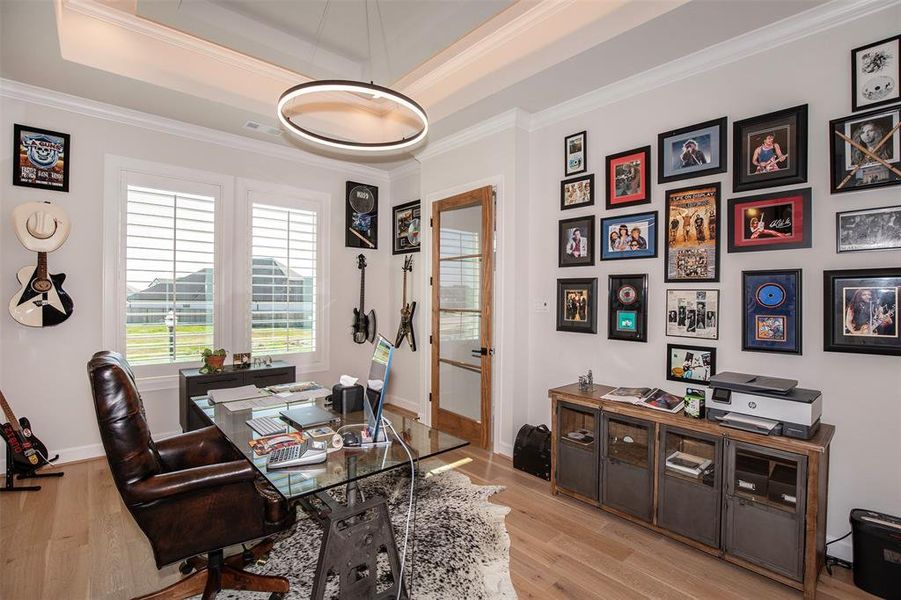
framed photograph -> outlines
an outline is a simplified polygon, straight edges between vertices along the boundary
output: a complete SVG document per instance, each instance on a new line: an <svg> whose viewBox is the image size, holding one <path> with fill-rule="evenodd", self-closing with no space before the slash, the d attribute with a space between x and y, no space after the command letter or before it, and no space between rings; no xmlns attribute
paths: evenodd
<svg viewBox="0 0 901 600"><path fill-rule="evenodd" d="M559 234L558 257L558 267L587 266L594 265L595 230L593 214L582 217L560 220L558 226Z"/></svg>
<svg viewBox="0 0 901 600"><path fill-rule="evenodd" d="M836 241L838 253L860 251L901 249L901 205L895 206L840 212L836 214Z"/></svg>
<svg viewBox="0 0 901 600"><path fill-rule="evenodd" d="M831 136L831 192L836 193L897 185L901 182L901 105L832 120L829 128Z"/></svg>
<svg viewBox="0 0 901 600"><path fill-rule="evenodd" d="M666 291L666 335L671 336L718 340L719 304L719 290L703 289L671 289Z"/></svg>
<svg viewBox="0 0 901 600"><path fill-rule="evenodd" d="M421 235L421 206L420 199L393 207L392 211L393 217L393 243L392 254L406 254L420 251Z"/></svg>
<svg viewBox="0 0 901 600"><path fill-rule="evenodd" d="M901 99L901 65L901 34L851 50L851 77L852 112L892 103Z"/></svg>
<svg viewBox="0 0 901 600"><path fill-rule="evenodd" d="M715 282L719 280L719 264L720 248L718 235L719 229L720 185L718 182L701 186L695 186L667 191L666 196L666 219L667 227L665 251L665 282L689 281L700 282Z"/></svg>
<svg viewBox="0 0 901 600"><path fill-rule="evenodd" d="M658 256L657 246L658 230L657 226L658 211L603 218L601 220L601 231L602 241L601 260L613 260L635 258L654 258Z"/></svg>
<svg viewBox="0 0 901 600"><path fill-rule="evenodd" d="M557 279L557 331L561 331L593 334L597 332L597 278Z"/></svg>
<svg viewBox="0 0 901 600"><path fill-rule="evenodd" d="M678 344L667 344L667 372L666 376L668 380L694 384L708 385L711 377L716 373L715 369L716 349L712 347L691 346Z"/></svg>
<svg viewBox="0 0 901 600"><path fill-rule="evenodd" d="M650 166L650 145L606 157L606 209L611 209L651 203Z"/></svg>
<svg viewBox="0 0 901 600"><path fill-rule="evenodd" d="M898 326L898 298L901 291L901 267L849 270L833 270L824 272L824 351L895 355L901 355L901 339Z"/></svg>
<svg viewBox="0 0 901 600"><path fill-rule="evenodd" d="M728 253L807 248L812 246L811 188L804 188L795 190L729 199L728 204Z"/></svg>
<svg viewBox="0 0 901 600"><path fill-rule="evenodd" d="M807 182L807 126L808 108L806 104L738 121L733 124L733 191L737 192Z"/></svg>
<svg viewBox="0 0 901 600"><path fill-rule="evenodd" d="M610 275L608 281L608 339L642 342L647 342L647 312L648 278L647 274L635 275Z"/></svg>
<svg viewBox="0 0 901 600"><path fill-rule="evenodd" d="M793 270L777 270L743 271L742 276L742 293L743 301L742 324L742 351L778 352L796 354L802 354L802 316L801 269Z"/></svg>
<svg viewBox="0 0 901 600"><path fill-rule="evenodd" d="M378 245L378 187L347 180L346 185L346 218L345 247L368 249L377 249Z"/></svg>
<svg viewBox="0 0 901 600"><path fill-rule="evenodd" d="M69 134L61 133L14 123L13 158L13 185L27 187L65 192L69 192L69 170L71 159L71 142Z"/></svg>
<svg viewBox="0 0 901 600"><path fill-rule="evenodd" d="M585 207L594 205L594 173L580 177L561 181L561 210Z"/></svg>
<svg viewBox="0 0 901 600"><path fill-rule="evenodd" d="M565 137L565 171L564 176L567 177L587 171L587 132L584 131Z"/></svg>
<svg viewBox="0 0 901 600"><path fill-rule="evenodd" d="M727 167L727 117L722 118L658 134L658 183L665 183L684 179L725 172Z"/></svg>

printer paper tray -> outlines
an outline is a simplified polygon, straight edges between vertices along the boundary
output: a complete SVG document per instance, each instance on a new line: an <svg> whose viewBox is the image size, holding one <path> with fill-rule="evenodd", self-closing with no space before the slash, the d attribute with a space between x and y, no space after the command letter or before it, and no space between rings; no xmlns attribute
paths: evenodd
<svg viewBox="0 0 901 600"><path fill-rule="evenodd" d="M768 435L778 434L781 433L781 424L777 421L744 415L737 413L728 413L725 415L717 418L721 425L737 429Z"/></svg>

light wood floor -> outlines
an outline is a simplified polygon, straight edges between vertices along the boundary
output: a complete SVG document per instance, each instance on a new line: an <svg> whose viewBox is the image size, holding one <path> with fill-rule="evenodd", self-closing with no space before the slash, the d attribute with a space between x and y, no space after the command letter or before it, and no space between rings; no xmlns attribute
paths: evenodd
<svg viewBox="0 0 901 600"><path fill-rule="evenodd" d="M772 600L801 598L798 592L615 517L563 497L552 497L547 483L513 469L509 460L470 447L444 456L446 463L469 457L472 461L460 467L476 484L499 484L507 487L492 500L512 508L505 522L511 539L511 577L521 599L605 599L609 600L657 598L676 599L700 598L722 600L749 599ZM156 571L149 546L120 500L104 458L61 466L67 474L60 480L42 480L43 491L1 495L0 505L0 599L93 600L129 598L168 585L179 577L175 566ZM820 599L874 598L854 588L849 572L838 568L833 578L823 573L817 594Z"/></svg>

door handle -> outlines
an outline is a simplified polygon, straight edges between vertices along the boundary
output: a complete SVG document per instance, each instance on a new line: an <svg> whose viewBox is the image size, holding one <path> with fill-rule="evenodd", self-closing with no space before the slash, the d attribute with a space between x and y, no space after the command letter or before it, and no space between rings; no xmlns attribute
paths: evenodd
<svg viewBox="0 0 901 600"><path fill-rule="evenodd" d="M473 357L478 358L482 356L494 355L494 349L489 349L485 347L482 347L478 349L471 349L471 353Z"/></svg>

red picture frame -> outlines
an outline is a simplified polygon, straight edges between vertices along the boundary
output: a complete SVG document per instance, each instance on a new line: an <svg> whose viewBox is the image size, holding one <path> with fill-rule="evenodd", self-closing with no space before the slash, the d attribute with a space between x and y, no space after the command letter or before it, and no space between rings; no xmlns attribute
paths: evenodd
<svg viewBox="0 0 901 600"><path fill-rule="evenodd" d="M651 203L651 191L650 178L651 174L650 157L650 146L646 146L611 155L606 157L606 206L607 210Z"/></svg>
<svg viewBox="0 0 901 600"><path fill-rule="evenodd" d="M810 248L812 244L811 231L811 188L803 188L759 195L729 199L727 211L728 215L728 252L748 252L806 248Z"/></svg>

